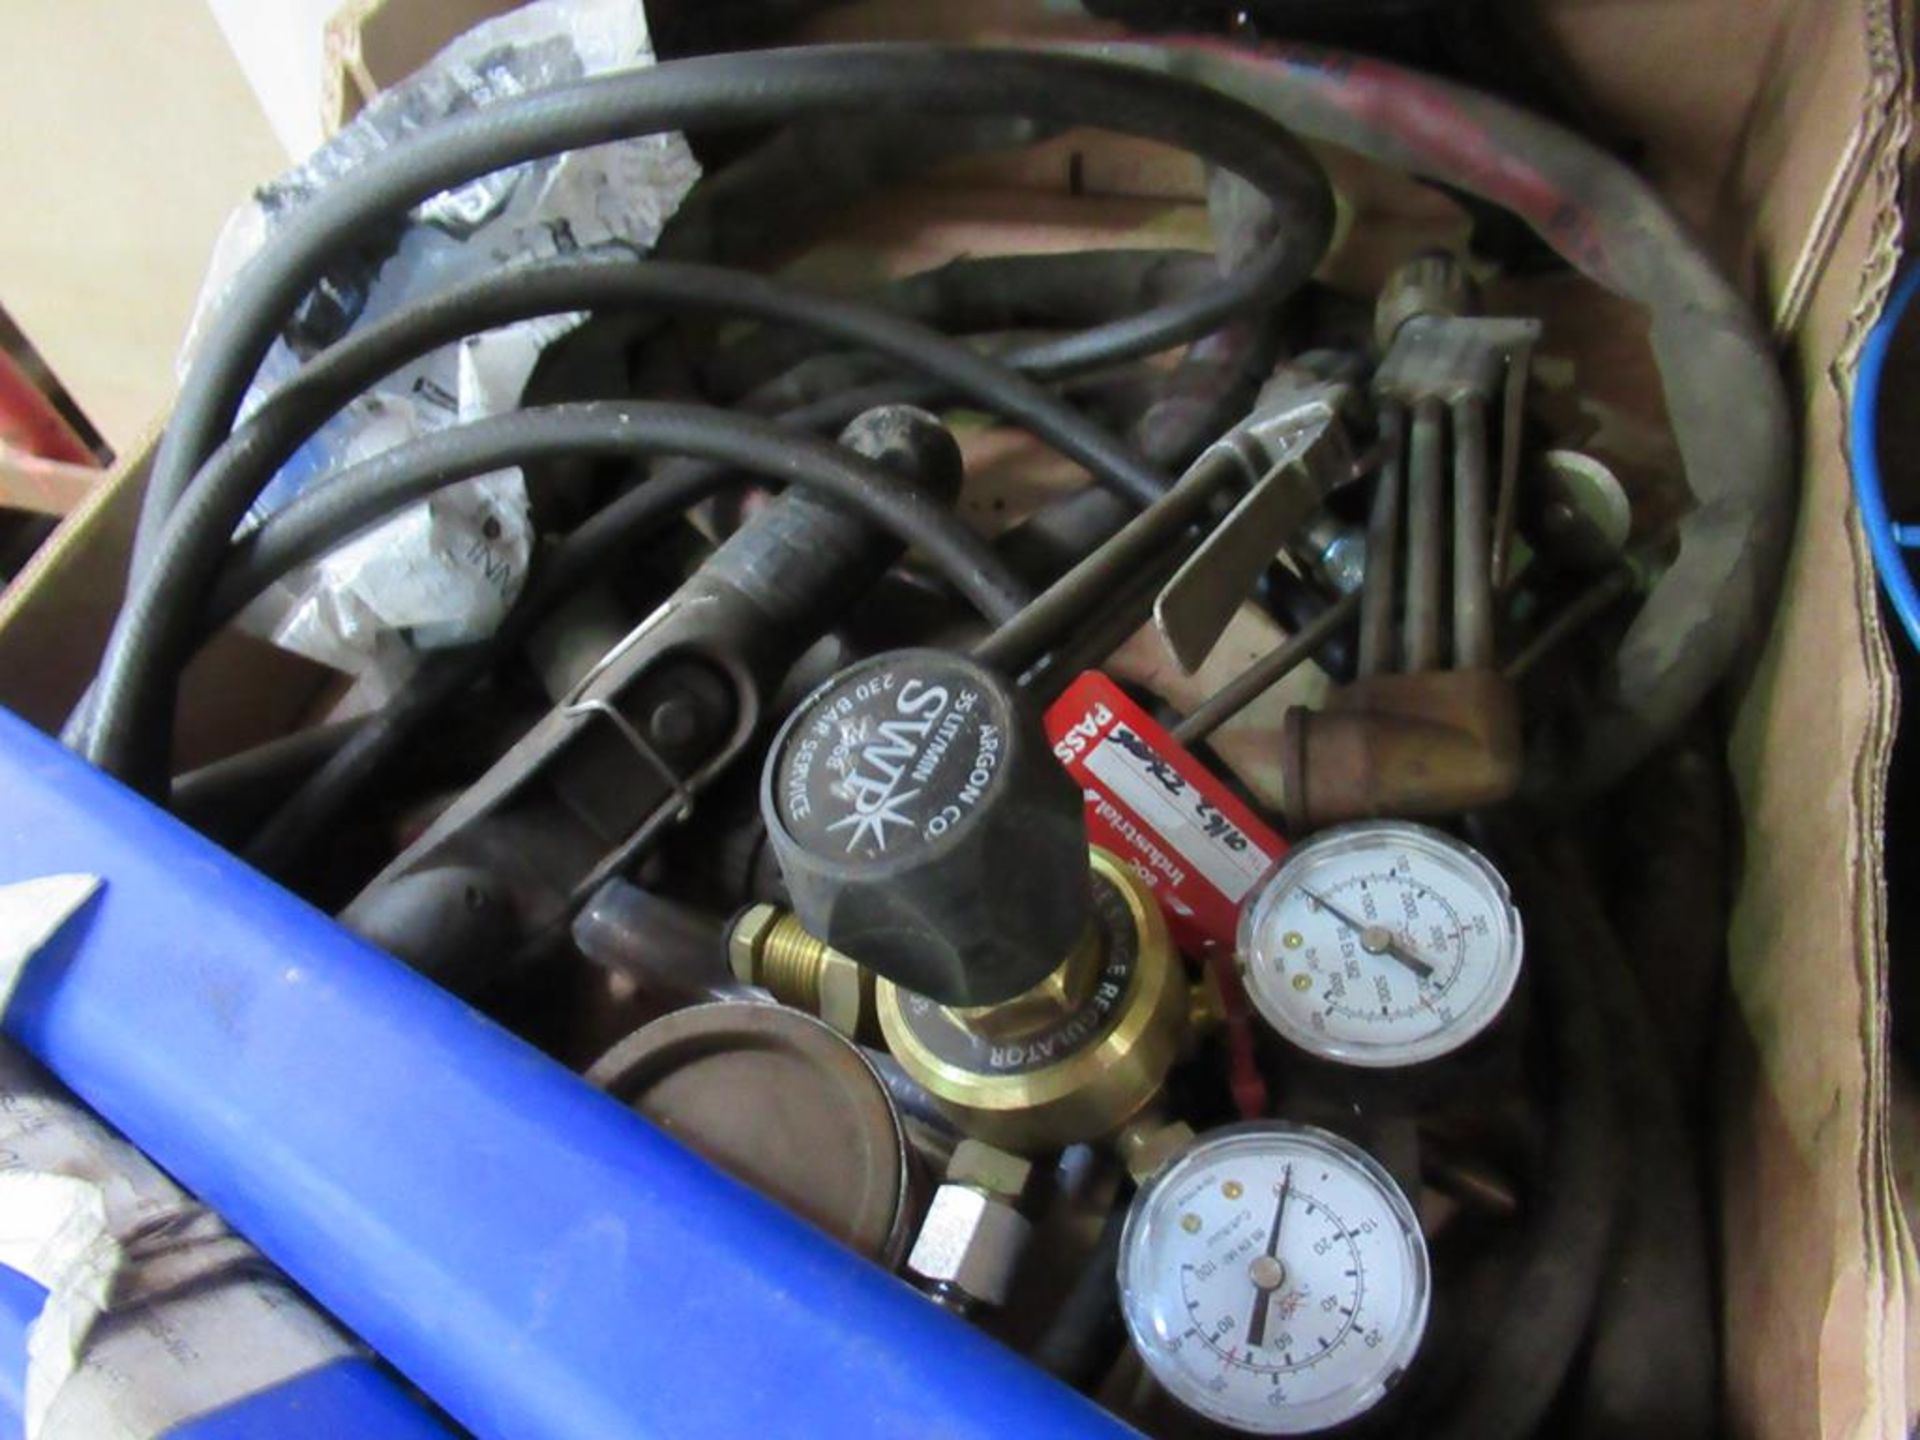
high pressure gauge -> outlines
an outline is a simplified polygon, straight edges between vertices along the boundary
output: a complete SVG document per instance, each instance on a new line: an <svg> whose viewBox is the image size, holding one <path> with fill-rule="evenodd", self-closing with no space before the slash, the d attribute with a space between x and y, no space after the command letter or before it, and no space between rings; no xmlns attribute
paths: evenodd
<svg viewBox="0 0 1920 1440"><path fill-rule="evenodd" d="M1425 1244L1409 1200L1380 1165L1352 1143L1315 1127L1255 1121L1202 1136L1139 1191L1125 1223L1118 1276L1123 1312L1131 1338L1153 1376L1181 1403L1220 1424L1261 1436L1304 1434L1340 1425L1377 1406L1404 1374L1422 1340L1428 1314L1430 1275Z"/></svg>
<svg viewBox="0 0 1920 1440"><path fill-rule="evenodd" d="M1503 878L1479 852L1439 831L1410 823L1383 821L1339 826L1294 849L1249 898L1240 917L1239 958L1244 986L1262 1016L1284 1037L1320 1058L1365 1067L1406 1066L1451 1053L1479 1034L1500 1014L1518 980L1523 950L1522 924Z"/></svg>

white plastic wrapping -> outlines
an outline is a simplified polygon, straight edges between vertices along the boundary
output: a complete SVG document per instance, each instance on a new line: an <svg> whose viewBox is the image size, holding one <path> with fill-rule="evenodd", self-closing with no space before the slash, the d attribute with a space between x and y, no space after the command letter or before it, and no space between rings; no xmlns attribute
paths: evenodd
<svg viewBox="0 0 1920 1440"><path fill-rule="evenodd" d="M298 367L298 354L337 338L347 323L364 324L434 289L517 262L604 247L647 251L700 173L682 137L660 134L568 153L474 180L421 205L396 235L371 238L367 255L343 263L305 308L292 340L276 343L245 406L250 410ZM496 627L522 585L533 539L522 475L513 469L455 486L286 579L249 608L239 623L285 647L373 682L371 700L410 671L417 650L477 640ZM555 84L653 62L645 12L638 0L538 0L464 34L411 78L383 94L314 156L260 192L223 234L184 352L188 357L240 268L305 200L374 154L449 115ZM445 425L514 409L541 350L581 318L552 316L449 347L403 369L334 419L278 475L248 518L254 524L318 476Z"/></svg>

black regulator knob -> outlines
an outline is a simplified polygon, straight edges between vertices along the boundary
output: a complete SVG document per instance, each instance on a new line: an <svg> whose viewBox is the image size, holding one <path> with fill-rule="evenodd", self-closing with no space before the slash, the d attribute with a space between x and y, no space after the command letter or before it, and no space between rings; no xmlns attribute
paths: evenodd
<svg viewBox="0 0 1920 1440"><path fill-rule="evenodd" d="M930 649L895 651L849 667L806 698L773 743L763 781L762 813L795 910L808 931L905 988L951 1006L1000 1003L1034 987L1064 961L1091 921L1091 889L1081 795L1052 754L1038 720L1006 679L962 655Z"/></svg>

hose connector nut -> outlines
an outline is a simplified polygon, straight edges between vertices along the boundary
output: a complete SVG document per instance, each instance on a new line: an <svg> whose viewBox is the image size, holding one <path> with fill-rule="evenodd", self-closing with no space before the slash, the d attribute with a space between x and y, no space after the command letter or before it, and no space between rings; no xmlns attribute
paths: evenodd
<svg viewBox="0 0 1920 1440"><path fill-rule="evenodd" d="M735 919L728 933L728 953L731 972L741 983L766 989L779 1001L817 1016L845 1037L865 1042L876 1038L873 974L808 932L790 911L765 903L750 906Z"/></svg>

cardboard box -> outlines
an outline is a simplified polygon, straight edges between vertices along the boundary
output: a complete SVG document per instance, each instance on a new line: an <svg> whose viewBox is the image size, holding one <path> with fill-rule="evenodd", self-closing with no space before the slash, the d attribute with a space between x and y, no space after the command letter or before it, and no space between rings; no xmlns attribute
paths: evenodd
<svg viewBox="0 0 1920 1440"><path fill-rule="evenodd" d="M1740 1435L1837 1439L1905 1436L1920 1400L1920 1265L1896 1183L1896 1113L1887 1041L1882 809L1895 712L1894 677L1864 542L1853 515L1843 443L1845 404L1856 353L1887 292L1902 236L1899 188L1913 115L1904 9L1887 0L1673 0L1658 6L1547 0L1543 13L1591 97L1612 124L1644 146L1644 167L1772 324L1794 395L1803 487L1780 613L1744 681L1732 743L1745 852L1731 932L1731 994L1719 1039L1719 1244L1728 1427ZM902 268L966 248L1064 247L1191 223L1191 174L1126 149L1096 149L1106 194L1070 197L1059 147L1007 169L976 171L851 216L838 243ZM111 617L142 468L136 461L65 526L28 575L0 600L0 700L52 727L80 692ZM292 664L262 684L255 646L229 640L209 650L188 679L182 737L193 759L283 728L311 705L323 679ZM1515 297L1552 309L1558 341L1622 416L1659 423L1635 318L1582 297L1538 288ZM838 8L822 22L822 34L971 38L1072 28L1037 0L997 0L965 7L900 1ZM1335 158L1344 192L1365 202L1335 269L1355 281L1371 274L1392 240L1445 222L1422 192ZM984 480L1028 473L1024 456L975 444ZM355 87L378 72L360 31ZM418 57L418 0L398 48Z"/></svg>

